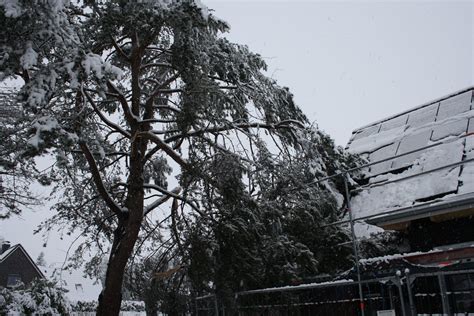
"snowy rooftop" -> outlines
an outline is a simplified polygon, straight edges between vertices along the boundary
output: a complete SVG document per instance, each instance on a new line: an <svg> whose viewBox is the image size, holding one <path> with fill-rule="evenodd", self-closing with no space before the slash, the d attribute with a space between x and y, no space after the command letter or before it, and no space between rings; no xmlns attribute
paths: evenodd
<svg viewBox="0 0 474 316"><path fill-rule="evenodd" d="M422 210L434 205L438 205L438 213L443 212L443 206L453 201L460 202L474 199L474 162L461 165L463 161L468 161L474 158L474 125L473 88L469 88L355 130L347 146L349 151L363 155L372 163L407 153L409 154L372 165L367 171L368 182L352 200L352 208L358 218L378 215L379 223L393 224L402 220L405 211L422 214ZM385 218L388 213L391 217L391 222L387 223ZM417 218L434 215L427 213ZM437 143L441 144L428 148L423 148ZM455 164L449 168L439 169L442 167ZM474 207L471 203L463 209ZM459 205L458 210L464 208ZM399 215L397 219L392 215Z"/></svg>

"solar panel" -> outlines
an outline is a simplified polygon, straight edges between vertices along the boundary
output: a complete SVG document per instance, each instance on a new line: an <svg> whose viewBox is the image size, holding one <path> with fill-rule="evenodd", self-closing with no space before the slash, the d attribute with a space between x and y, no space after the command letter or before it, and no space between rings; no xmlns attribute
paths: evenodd
<svg viewBox="0 0 474 316"><path fill-rule="evenodd" d="M396 154L396 152L399 143L397 142L381 148L375 151L369 155L369 160L373 162L392 157ZM392 164L392 160L391 160L376 164L370 167L370 173L373 175L384 173L390 170Z"/></svg>
<svg viewBox="0 0 474 316"><path fill-rule="evenodd" d="M380 128L380 124L376 124L378 125L368 127L359 131L358 133L354 135L353 140L361 139L372 135L378 133L378 132Z"/></svg>
<svg viewBox="0 0 474 316"><path fill-rule="evenodd" d="M369 183L378 183L379 186L369 187L354 197L353 209L358 216L372 214L399 207L408 206L418 203L450 196L474 192L474 163L440 170L398 181L400 179L451 164L460 162L464 159L474 158L474 136L464 138L431 148L413 153L371 166L369 172ZM366 154L370 162L385 159L416 150L439 141L447 141L454 137L474 132L474 110L472 104L473 88L469 90L415 109L382 121L356 131L348 146L349 151Z"/></svg>
<svg viewBox="0 0 474 316"><path fill-rule="evenodd" d="M420 157L418 162L416 162L420 164L422 171L426 171L431 170L448 165L460 162L463 159L465 139L458 139L458 140L439 145L426 150Z"/></svg>
<svg viewBox="0 0 474 316"><path fill-rule="evenodd" d="M380 132L384 131L391 130L398 127L405 126L407 122L408 118L408 115L401 115L403 116L396 117L392 119L386 121L382 123L381 127Z"/></svg>
<svg viewBox="0 0 474 316"><path fill-rule="evenodd" d="M437 112L438 112L439 103L436 103L420 109L419 109L409 113L409 117L407 123L408 127L413 128L425 125L425 124L430 123L435 121Z"/></svg>
<svg viewBox="0 0 474 316"><path fill-rule="evenodd" d="M439 121L470 110L472 95L472 90L466 92L453 97L447 99L440 102L439 110L437 116L437 121Z"/></svg>
<svg viewBox="0 0 474 316"><path fill-rule="evenodd" d="M436 126L433 130L433 134L432 135L431 140L436 141L440 140L449 136L458 136L466 132L467 131L468 123L468 119L463 119L455 121L454 121L444 124Z"/></svg>
<svg viewBox="0 0 474 316"><path fill-rule="evenodd" d="M414 134L410 134L401 140L400 145L396 153L396 155L402 154L424 147L429 143L431 135L431 130L427 130L420 133ZM423 152L418 152L410 154L394 159L392 167L393 169L397 169L411 165L414 161L416 159L421 156Z"/></svg>

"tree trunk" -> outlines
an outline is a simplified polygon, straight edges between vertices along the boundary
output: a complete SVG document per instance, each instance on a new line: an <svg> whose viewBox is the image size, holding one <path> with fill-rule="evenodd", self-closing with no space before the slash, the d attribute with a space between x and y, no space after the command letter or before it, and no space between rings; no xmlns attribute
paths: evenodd
<svg viewBox="0 0 474 316"><path fill-rule="evenodd" d="M118 215L118 224L114 234L112 249L107 268L105 286L99 298L99 302L97 311L97 315L104 316L115 316L119 315L122 296L122 287L125 270L129 258L130 258L139 234L144 215L143 162L147 149L147 141L137 136L141 132L146 131L150 128L149 124L140 124L132 119L128 121L132 136L130 147L129 173L127 183L128 190L125 205L127 211ZM139 80L141 64L141 48L139 47L138 34L132 37L131 71L132 81L131 112L136 117L140 117L140 87Z"/></svg>
<svg viewBox="0 0 474 316"><path fill-rule="evenodd" d="M142 154L146 149L141 140L137 140L132 144L132 148L130 162L130 172L128 180L128 192L125 204L128 211L123 213L119 216L118 224L114 234L114 240L112 245L112 249L107 268L105 286L99 298L99 302L97 311L97 315L115 316L119 315L122 296L122 285L126 266L136 243L143 219L144 200L143 179L143 168L141 160Z"/></svg>
<svg viewBox="0 0 474 316"><path fill-rule="evenodd" d="M128 219L123 224L119 220L119 225L115 231L112 249L107 268L105 284L102 292L99 297L99 302L97 311L97 315L115 316L119 315L122 297L122 286L125 268L129 258L133 250L139 231L141 222L137 225Z"/></svg>
<svg viewBox="0 0 474 316"><path fill-rule="evenodd" d="M157 316L158 314L158 308L156 304L156 303L154 304L145 304L145 306L146 316Z"/></svg>

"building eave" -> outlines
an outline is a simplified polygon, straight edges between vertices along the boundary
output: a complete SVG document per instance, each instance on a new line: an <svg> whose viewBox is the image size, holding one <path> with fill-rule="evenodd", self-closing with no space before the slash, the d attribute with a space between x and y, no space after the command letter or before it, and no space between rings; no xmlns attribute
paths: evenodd
<svg viewBox="0 0 474 316"><path fill-rule="evenodd" d="M469 210L474 210L474 194L468 194L467 197L451 199L434 203L429 203L401 208L391 212L386 215L381 215L367 219L367 223L383 227L404 223L423 218L432 217L448 214L455 214L453 213Z"/></svg>

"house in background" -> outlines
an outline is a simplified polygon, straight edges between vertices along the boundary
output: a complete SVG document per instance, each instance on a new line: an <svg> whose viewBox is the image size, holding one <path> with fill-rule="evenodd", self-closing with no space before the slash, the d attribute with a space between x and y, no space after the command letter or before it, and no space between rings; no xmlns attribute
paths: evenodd
<svg viewBox="0 0 474 316"><path fill-rule="evenodd" d="M374 224L377 229L400 231L409 245L409 253L359 260L362 278L390 279L388 291L391 286L399 292L398 300L399 306L390 298L390 310L403 315L433 314L456 315L472 315L474 311L474 115L473 88L469 88L360 128L354 131L347 148L350 152L362 155L369 161L364 178L359 180L352 192L351 203L352 214L360 228L368 227L360 223ZM383 297L382 289L376 296ZM376 295L367 291L363 295Z"/></svg>
<svg viewBox="0 0 474 316"><path fill-rule="evenodd" d="M474 145L474 125L473 88L469 88L355 130L347 147L350 152L363 155L372 163L379 161L368 169L364 183L357 189L351 201L354 217L385 229L405 232L412 251L427 251L437 247L463 243L474 243Z"/></svg>
<svg viewBox="0 0 474 316"><path fill-rule="evenodd" d="M12 287L22 283L27 284L37 278L44 278L44 275L31 258L23 247L19 244L13 246L12 247L8 241L2 241L0 251L0 286L5 287Z"/></svg>

